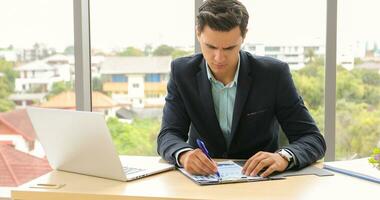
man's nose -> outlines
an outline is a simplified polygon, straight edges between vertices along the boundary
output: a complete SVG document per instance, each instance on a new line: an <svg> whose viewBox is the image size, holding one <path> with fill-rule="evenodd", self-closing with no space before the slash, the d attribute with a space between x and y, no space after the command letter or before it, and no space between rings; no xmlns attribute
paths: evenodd
<svg viewBox="0 0 380 200"><path fill-rule="evenodd" d="M219 62L220 63L225 61L225 56L223 50L217 50L215 51L215 55L214 57L215 61Z"/></svg>

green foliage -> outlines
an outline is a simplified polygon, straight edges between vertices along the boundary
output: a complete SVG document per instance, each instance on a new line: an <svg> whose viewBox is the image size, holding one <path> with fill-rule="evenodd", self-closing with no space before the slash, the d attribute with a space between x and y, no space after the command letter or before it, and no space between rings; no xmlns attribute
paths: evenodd
<svg viewBox="0 0 380 200"><path fill-rule="evenodd" d="M172 47L164 44L165 45L161 45L156 48L153 52L153 55L156 56L170 56L173 52L174 51L176 50Z"/></svg>
<svg viewBox="0 0 380 200"><path fill-rule="evenodd" d="M128 47L123 51L117 54L120 56L144 56L144 52L141 50L137 48L131 46L129 47Z"/></svg>
<svg viewBox="0 0 380 200"><path fill-rule="evenodd" d="M63 92L73 90L73 86L71 82L67 82L62 81L58 82L53 83L51 91L46 95L46 98L49 99L52 97L57 95Z"/></svg>
<svg viewBox="0 0 380 200"><path fill-rule="evenodd" d="M64 53L66 55L74 55L74 50L75 52L74 46L69 46L65 48Z"/></svg>
<svg viewBox="0 0 380 200"><path fill-rule="evenodd" d="M7 112L13 110L15 106L15 104L11 101L7 99L4 99L0 98L0 112Z"/></svg>
<svg viewBox="0 0 380 200"><path fill-rule="evenodd" d="M17 72L13 70L13 64L4 60L0 59L0 72L3 76L0 76L0 112L6 112L14 109L15 105L10 99L9 101L9 96L14 90L14 83L17 76Z"/></svg>
<svg viewBox="0 0 380 200"><path fill-rule="evenodd" d="M93 78L92 79L92 83L93 91L97 91L102 92L103 90L103 83L101 79L102 78L95 77Z"/></svg>
<svg viewBox="0 0 380 200"><path fill-rule="evenodd" d="M9 87L10 91L13 91L15 86L15 80L18 76L18 74L13 68L13 63L0 59L0 72L4 74L7 81L9 85L6 87Z"/></svg>
<svg viewBox="0 0 380 200"><path fill-rule="evenodd" d="M380 148L374 148L372 154L370 158L368 159L369 163L373 164L373 166L377 167L380 171Z"/></svg>
<svg viewBox="0 0 380 200"><path fill-rule="evenodd" d="M190 51L186 51L178 49L175 49L171 54L173 60L179 57L188 56L186 55L190 55L194 52Z"/></svg>
<svg viewBox="0 0 380 200"><path fill-rule="evenodd" d="M337 159L349 159L353 157L366 157L370 155L372 148L376 146L380 140L380 74L373 70L363 69L354 69L349 71L338 65L337 70L337 83L336 130L336 155ZM306 66L300 70L292 72L293 78L299 93L304 99L306 105L322 132L324 132L324 75L323 58L313 58L311 62Z"/></svg>
<svg viewBox="0 0 380 200"><path fill-rule="evenodd" d="M110 118L106 121L109 128L115 145L119 154L123 155L157 155L156 148L156 140L158 132L159 132L160 124L159 120L155 119L134 119L132 123L122 123L119 119L115 118Z"/></svg>

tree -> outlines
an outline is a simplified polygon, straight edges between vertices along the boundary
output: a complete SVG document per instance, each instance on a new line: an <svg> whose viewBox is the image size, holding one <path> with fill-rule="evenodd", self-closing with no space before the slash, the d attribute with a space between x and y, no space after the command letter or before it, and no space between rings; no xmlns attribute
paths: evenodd
<svg viewBox="0 0 380 200"><path fill-rule="evenodd" d="M0 59L0 72L4 74L5 78L7 81L9 85L10 92L13 92L15 84L15 80L18 76L18 74L13 68L13 63Z"/></svg>
<svg viewBox="0 0 380 200"><path fill-rule="evenodd" d="M73 86L71 82L67 82L62 81L58 82L53 83L51 91L46 95L46 98L49 99L52 97L57 95L61 93L66 91L70 91L73 90Z"/></svg>
<svg viewBox="0 0 380 200"><path fill-rule="evenodd" d="M145 44L144 51L144 55L146 56L150 56L152 53L153 48L152 45L148 44L146 46Z"/></svg>
<svg viewBox="0 0 380 200"><path fill-rule="evenodd" d="M74 55L75 50L74 47L75 46L67 46L64 51L64 54L67 55Z"/></svg>
<svg viewBox="0 0 380 200"><path fill-rule="evenodd" d="M171 54L173 60L179 57L188 56L186 55L190 55L194 52L190 51L186 51L179 49L175 49Z"/></svg>
<svg viewBox="0 0 380 200"><path fill-rule="evenodd" d="M155 119L134 119L132 123L130 124L119 121L118 118L112 118L112 117L107 120L107 124L109 128L114 142L116 147L119 154L138 155L157 155L156 148L156 140L157 136L160 126L159 120Z"/></svg>
<svg viewBox="0 0 380 200"><path fill-rule="evenodd" d="M305 48L304 56L305 56L306 63L309 64L313 62L316 56L315 51L313 48Z"/></svg>
<svg viewBox="0 0 380 200"><path fill-rule="evenodd" d="M153 51L153 55L156 56L170 56L173 52L175 49L172 47L164 44L159 46Z"/></svg>
<svg viewBox="0 0 380 200"><path fill-rule="evenodd" d="M4 60L0 59L0 75L1 73L0 80L0 112L6 112L14 109L15 105L10 99L9 101L9 96L14 90L14 83L17 76L17 72L13 70L13 64Z"/></svg>
<svg viewBox="0 0 380 200"><path fill-rule="evenodd" d="M94 91L97 91L102 92L103 90L103 83L101 79L97 77L94 77L92 80L92 86Z"/></svg>
<svg viewBox="0 0 380 200"><path fill-rule="evenodd" d="M341 66L337 66L337 91L336 124L336 151L337 159L349 159L355 157L365 157L370 155L371 149L379 143L380 135L380 76L376 71L365 69L355 69L348 71ZM324 107L323 103L324 87L324 70L322 57L316 57L313 62L308 63L305 67L300 70L291 72L299 93L303 98L307 107L323 133L324 131Z"/></svg>
<svg viewBox="0 0 380 200"><path fill-rule="evenodd" d="M117 54L120 56L144 56L144 52L137 48L131 46L129 47L128 47L124 50L121 52Z"/></svg>

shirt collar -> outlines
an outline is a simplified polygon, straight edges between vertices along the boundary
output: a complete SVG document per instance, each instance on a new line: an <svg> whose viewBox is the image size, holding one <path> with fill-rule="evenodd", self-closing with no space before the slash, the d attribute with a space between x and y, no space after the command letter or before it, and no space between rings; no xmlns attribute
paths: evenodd
<svg viewBox="0 0 380 200"><path fill-rule="evenodd" d="M207 75L209 80L214 82L218 82L220 81L216 80L211 71L208 65L207 61L205 61L207 71ZM232 80L233 85L236 85L237 83L238 77L240 66L240 52L238 58L237 71L236 69L234 77L233 82ZM232 84L230 83L226 84L228 85Z"/></svg>

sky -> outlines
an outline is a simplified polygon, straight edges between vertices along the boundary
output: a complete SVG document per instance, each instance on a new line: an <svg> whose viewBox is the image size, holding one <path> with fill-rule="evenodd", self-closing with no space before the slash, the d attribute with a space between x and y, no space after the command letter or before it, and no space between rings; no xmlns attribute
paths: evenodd
<svg viewBox="0 0 380 200"><path fill-rule="evenodd" d="M118 49L133 46L141 48L148 44L155 46L162 44L186 47L193 45L194 41L194 0L90 0L91 22L91 39L92 47L102 49ZM18 48L30 48L36 42L42 43L62 51L66 46L73 45L74 40L73 23L73 5L72 0L0 0L0 47L6 47L12 45ZM325 39L326 13L326 0L242 0L250 14L249 30L245 39L245 43L272 43L276 44L303 43L318 40L324 44ZM380 27L377 19L380 19L380 0L340 0L338 6L338 43L354 41L377 41L380 45Z"/></svg>

